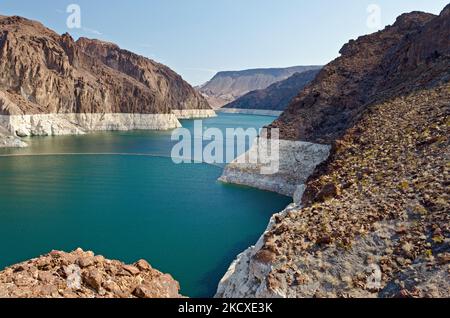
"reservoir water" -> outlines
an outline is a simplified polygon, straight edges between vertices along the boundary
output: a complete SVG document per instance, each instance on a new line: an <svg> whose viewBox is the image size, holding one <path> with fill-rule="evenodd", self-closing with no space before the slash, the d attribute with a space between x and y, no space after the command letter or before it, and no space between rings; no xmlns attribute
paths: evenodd
<svg viewBox="0 0 450 318"><path fill-rule="evenodd" d="M280 195L248 188L222 184L217 181L222 172L221 166L202 164L174 164L169 156L173 143L170 132L139 131L98 133L82 136L29 138L30 147L23 149L0 149L0 268L46 253L54 249L70 251L78 247L115 259L130 263L142 258L148 260L154 268L170 274L180 282L182 294L192 297L204 297L213 296L219 281L236 255L254 244L265 229L272 214L281 210L292 200ZM275 118L258 116L221 114L216 118L204 120L203 125L221 129L237 127L263 127ZM192 129L194 121L183 121L183 126Z"/></svg>

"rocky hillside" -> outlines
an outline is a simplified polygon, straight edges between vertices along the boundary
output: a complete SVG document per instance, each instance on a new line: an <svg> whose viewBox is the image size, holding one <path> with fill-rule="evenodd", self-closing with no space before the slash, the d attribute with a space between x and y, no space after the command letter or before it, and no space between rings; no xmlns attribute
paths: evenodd
<svg viewBox="0 0 450 318"><path fill-rule="evenodd" d="M92 40L82 39L76 42L67 33L61 36L37 22L18 17L0 17L0 82L1 98L0 114L77 113L170 113L172 107L177 109L192 108L208 109L206 101L175 73L163 65L118 48L114 45Z"/></svg>
<svg viewBox="0 0 450 318"><path fill-rule="evenodd" d="M210 109L205 99L200 96L195 90L176 73L166 66L128 51L121 49L116 44L83 38L76 40L76 44L82 52L103 62L103 64L119 72L127 75L159 94L162 102L166 103L173 109L179 110L200 109Z"/></svg>
<svg viewBox="0 0 450 318"><path fill-rule="evenodd" d="M306 182L301 204L293 204L283 212L274 216L266 232L257 244L238 256L219 286L217 297L450 297L449 269L450 263L450 208L448 190L449 177L450 55L450 4L438 16L417 12L400 16L394 25L374 34L362 37L345 45L341 52L342 56L325 67L314 81L294 100L282 116L273 126L280 128L284 139L302 140L333 145L331 155Z"/></svg>
<svg viewBox="0 0 450 318"><path fill-rule="evenodd" d="M295 66L297 67L262 69L255 69L240 71L219 72L208 82L197 89L208 99L208 100L213 108L219 108L252 91L266 88L272 84L286 79L296 73L301 73L306 71L313 70L320 68L319 66Z"/></svg>
<svg viewBox="0 0 450 318"><path fill-rule="evenodd" d="M375 105L337 142L331 157L309 181L303 203L304 207L292 206L283 213L275 216L270 227L258 245L240 256L222 282L218 293L219 297L407 297L450 297L449 269L450 263L450 203L447 189L450 175L447 159L450 154L449 139L450 83L430 89L422 90Z"/></svg>
<svg viewBox="0 0 450 318"><path fill-rule="evenodd" d="M356 119L367 106L378 100L407 93L420 87L424 88L444 78L448 78L448 58L450 47L448 43L450 22L448 8L438 18L431 14L415 12L400 16L394 24L379 32L350 41L341 49L341 57L324 67L316 78L300 95L295 98L285 112L273 126L280 128L283 138L323 143L331 143L345 133L346 129L350 128Z"/></svg>
<svg viewBox="0 0 450 318"><path fill-rule="evenodd" d="M98 130L151 129L169 129L181 126L176 118L211 116L215 115L206 100L178 75L167 67L153 61L121 49L115 45L95 40L81 39L75 42L69 34L60 35L45 27L40 23L16 16L10 17L0 16L0 124L14 136L72 134Z"/></svg>
<svg viewBox="0 0 450 318"><path fill-rule="evenodd" d="M319 70L313 70L300 73L296 73L287 79L273 84L265 89L252 91L246 94L232 102L224 106L224 108L241 109L257 109L281 111L285 110L293 98L297 96L299 92L315 78L319 72Z"/></svg>
<svg viewBox="0 0 450 318"><path fill-rule="evenodd" d="M154 269L144 260L140 260L132 265L127 265L119 261L106 259L102 256L79 249L71 253L56 251L32 260L12 266L0 272L0 298L179 298L179 284L169 275L161 273Z"/></svg>

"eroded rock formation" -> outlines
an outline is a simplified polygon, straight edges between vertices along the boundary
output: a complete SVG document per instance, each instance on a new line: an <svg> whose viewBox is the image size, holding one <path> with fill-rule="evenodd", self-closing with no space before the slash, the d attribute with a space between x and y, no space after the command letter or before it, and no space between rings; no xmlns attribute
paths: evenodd
<svg viewBox="0 0 450 318"><path fill-rule="evenodd" d="M78 249L70 253L59 251L53 251L46 255L7 268L0 273L0 298L179 298L179 284L170 275L162 273L154 269L144 260L140 260L132 265L127 265L119 261L106 259L102 256Z"/></svg>

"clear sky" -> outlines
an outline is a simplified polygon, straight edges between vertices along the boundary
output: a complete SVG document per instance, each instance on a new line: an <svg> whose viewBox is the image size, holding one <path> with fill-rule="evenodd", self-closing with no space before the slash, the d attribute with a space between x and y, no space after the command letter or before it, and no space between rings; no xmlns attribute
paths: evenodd
<svg viewBox="0 0 450 318"><path fill-rule="evenodd" d="M369 15L367 10L369 5L376 4L381 10L380 20L381 26L392 24L401 13L417 10L438 14L450 0L248 0L70 0L0 0L0 15L18 15L37 20L59 33L69 32L76 38L83 36L114 42L124 48L154 59L171 67L194 86L210 79L217 71L267 67L282 67L311 64L325 64L338 56L339 49L350 39L376 31L373 25L367 23ZM81 29L69 29L65 21L69 15L66 11L68 5L74 3L81 7Z"/></svg>

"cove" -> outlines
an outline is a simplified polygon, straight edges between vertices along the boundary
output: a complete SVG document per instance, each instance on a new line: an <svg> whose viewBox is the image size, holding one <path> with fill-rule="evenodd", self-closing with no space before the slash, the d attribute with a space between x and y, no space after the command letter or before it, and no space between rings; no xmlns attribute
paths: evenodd
<svg viewBox="0 0 450 318"><path fill-rule="evenodd" d="M222 171L222 167L198 163L175 165L168 156L173 144L170 140L170 132L137 131L133 132L108 132L82 136L32 138L28 140L29 149L0 149L0 268L46 253L54 249L70 251L78 247L115 259L130 263L142 258L146 259L157 269L170 274L180 282L182 294L191 297L209 297L214 295L219 281L238 254L255 243L266 227L272 214L281 210L291 202L290 198L254 189L227 185L216 182ZM215 118L204 120L204 126L217 128L252 127L259 128L269 123L274 118L259 116L222 114ZM183 127L192 127L193 121L183 121Z"/></svg>

